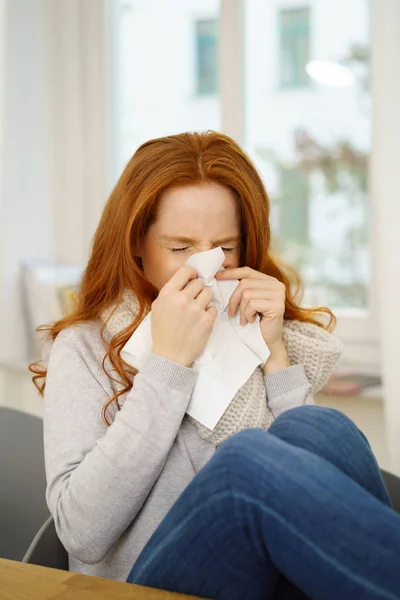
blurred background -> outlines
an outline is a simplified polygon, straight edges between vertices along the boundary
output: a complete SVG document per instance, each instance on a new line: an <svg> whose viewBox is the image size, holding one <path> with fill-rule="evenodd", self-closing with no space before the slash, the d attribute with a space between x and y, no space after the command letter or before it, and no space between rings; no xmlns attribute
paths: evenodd
<svg viewBox="0 0 400 600"><path fill-rule="evenodd" d="M39 353L34 328L62 316L70 307L104 203L127 161L141 143L151 138L191 130L217 129L232 136L248 152L263 178L271 201L275 252L299 270L305 282L304 305L328 305L338 316L337 334L346 346L338 371L317 401L338 408L351 416L368 437L382 467L400 473L400 395L396 376L400 358L399 203L400 76L396 57L400 56L400 0L105 0L0 0L0 189L1 229L0 282L0 403L42 415L42 402L32 386L26 365Z"/></svg>

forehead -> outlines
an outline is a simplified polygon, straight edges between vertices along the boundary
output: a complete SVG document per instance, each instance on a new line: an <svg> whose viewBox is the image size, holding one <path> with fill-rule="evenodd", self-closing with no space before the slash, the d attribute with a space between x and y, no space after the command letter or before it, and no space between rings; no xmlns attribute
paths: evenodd
<svg viewBox="0 0 400 600"><path fill-rule="evenodd" d="M187 235L191 232L192 237L196 231L203 235L205 227L217 234L225 233L228 229L237 230L239 223L237 201L234 194L229 188L216 184L201 184L203 185L174 188L165 191L160 198L156 222L162 230L168 229L168 234Z"/></svg>

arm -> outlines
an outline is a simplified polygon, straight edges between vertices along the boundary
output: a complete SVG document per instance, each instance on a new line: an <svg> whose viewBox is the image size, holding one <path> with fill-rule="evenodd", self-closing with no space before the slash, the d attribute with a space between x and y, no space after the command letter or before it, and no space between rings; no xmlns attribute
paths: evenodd
<svg viewBox="0 0 400 600"><path fill-rule="evenodd" d="M102 421L101 410L109 396L89 368L75 340L60 335L54 343L50 359L45 398L44 435L47 482L47 501L59 535L68 552L80 561L94 564L103 559L111 547L136 516L161 472L186 410L197 376L193 370L153 354L149 358L141 373L136 376L133 389L128 393L124 404L109 429Z"/></svg>
<svg viewBox="0 0 400 600"><path fill-rule="evenodd" d="M273 373L264 377L267 394L267 403L275 418L285 411L295 407L315 403L311 391L311 386L306 376L305 370L303 365L294 365Z"/></svg>
<svg viewBox="0 0 400 600"><path fill-rule="evenodd" d="M307 378L303 365L295 365L291 366L285 346L281 343L271 349L271 354L263 369L267 396L267 403L275 419L282 413L292 408L306 404L314 404L314 400L311 391L311 386Z"/></svg>

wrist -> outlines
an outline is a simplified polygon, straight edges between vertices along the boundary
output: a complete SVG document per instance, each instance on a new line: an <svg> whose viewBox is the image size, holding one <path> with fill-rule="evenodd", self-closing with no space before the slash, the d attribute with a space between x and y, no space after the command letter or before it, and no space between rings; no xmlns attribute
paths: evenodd
<svg viewBox="0 0 400 600"><path fill-rule="evenodd" d="M269 345L270 355L268 359L263 368L264 375L268 375L273 373L287 368L291 366L291 364L287 352L286 348L282 340L272 345Z"/></svg>
<svg viewBox="0 0 400 600"><path fill-rule="evenodd" d="M189 363L185 358L177 355L172 352L164 351L166 350L159 349L155 346L154 345L151 351L152 353L167 359L178 364L182 365L182 366L190 368L193 363L193 361Z"/></svg>

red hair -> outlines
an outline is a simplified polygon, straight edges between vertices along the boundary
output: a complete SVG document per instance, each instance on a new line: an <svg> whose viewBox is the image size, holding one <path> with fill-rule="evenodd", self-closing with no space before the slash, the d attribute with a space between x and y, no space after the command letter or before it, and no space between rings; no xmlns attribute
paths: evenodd
<svg viewBox="0 0 400 600"><path fill-rule="evenodd" d="M146 279L135 256L146 232L155 219L160 196L167 188L198 185L205 182L216 183L230 188L237 197L241 220L242 238L240 266L247 266L274 277L285 284L286 290L285 319L312 323L329 329L336 321L328 308L305 309L298 305L302 288L300 279L292 269L286 268L271 256L270 205L268 196L258 172L241 148L228 136L211 131L202 133L185 133L152 140L142 145L130 160L115 187L105 207L93 241L91 255L83 277L74 312L51 325L38 328L47 331L53 342L61 330L74 325L99 319L105 311L121 301L124 290L132 290L137 299L139 307L138 314L130 326L111 339L103 363L103 368L110 379L117 381L105 368L105 361L108 357L124 388L108 401L103 410L103 416L107 423L106 412L109 405L132 388L135 370L126 365L120 355L121 350L149 310L158 292ZM32 363L29 368L34 375L33 382L43 396L47 371L40 363Z"/></svg>

